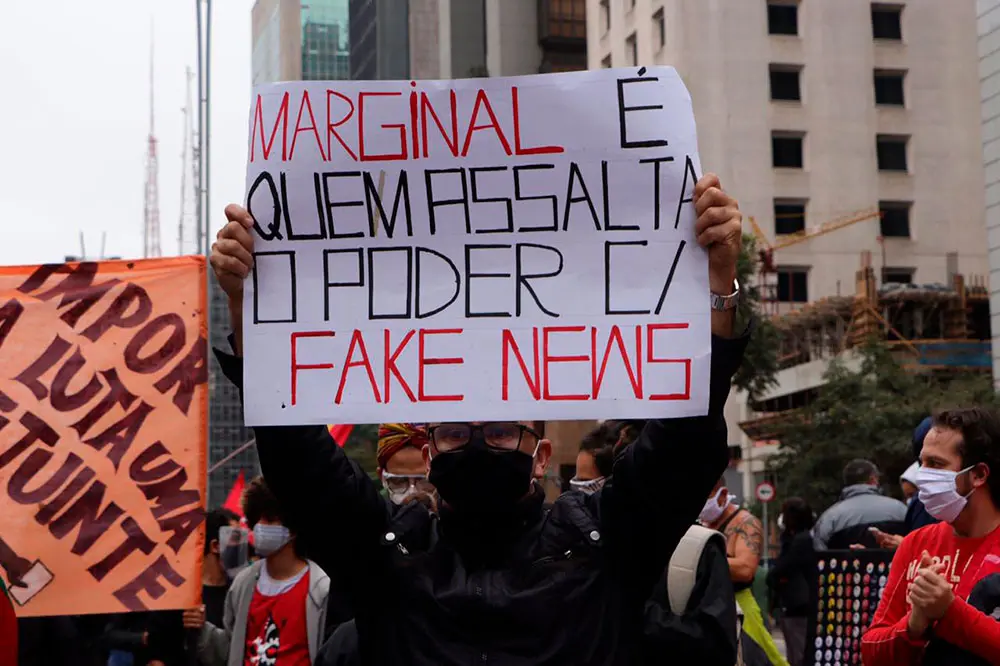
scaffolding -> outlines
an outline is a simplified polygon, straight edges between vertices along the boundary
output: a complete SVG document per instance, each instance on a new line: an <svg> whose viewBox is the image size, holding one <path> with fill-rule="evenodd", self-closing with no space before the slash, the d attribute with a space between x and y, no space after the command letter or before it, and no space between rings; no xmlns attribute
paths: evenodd
<svg viewBox="0 0 1000 666"><path fill-rule="evenodd" d="M819 359L830 358L873 337L886 341L891 347L909 352L912 357L903 363L930 367L990 367L978 358L975 363L968 357L971 349L983 350L990 341L988 288L984 279L977 277L968 282L960 273L953 276L950 284L884 284L879 288L869 252L864 252L856 276L855 295L824 298L772 319L780 334L779 361L781 369Z"/></svg>
<svg viewBox="0 0 1000 666"><path fill-rule="evenodd" d="M855 295L827 297L771 319L779 333L779 370L819 360L829 360L872 339L882 340L895 352L903 367L911 372L989 372L991 368L991 344L988 283L978 275L968 280L960 274L951 275L950 284L878 284L870 252L861 254L861 264L856 274ZM753 407L758 416L739 425L753 440L773 440L779 425L792 415L804 397L785 396L761 401Z"/></svg>

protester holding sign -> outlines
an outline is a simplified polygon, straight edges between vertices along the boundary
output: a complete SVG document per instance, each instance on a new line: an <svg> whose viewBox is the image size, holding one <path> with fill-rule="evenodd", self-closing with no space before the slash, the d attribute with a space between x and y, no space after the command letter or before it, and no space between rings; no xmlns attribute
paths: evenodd
<svg viewBox="0 0 1000 666"><path fill-rule="evenodd" d="M972 408L944 412L936 416L923 441L917 482L919 497L932 516L941 522L908 534L896 551L882 601L862 642L864 666L886 666L919 662L925 666L959 666L1000 663L1000 416L986 409Z"/></svg>
<svg viewBox="0 0 1000 666"><path fill-rule="evenodd" d="M542 522L542 493L529 491L534 471L547 465L551 447L524 423L432 424L425 454L443 503L440 519L410 509L408 524L397 524L369 478L334 444L326 427L258 427L255 434L263 470L280 501L314 537L316 560L327 569L352 579L362 657L369 663L466 663L477 653L483 662L593 664L627 663L637 620L655 581L662 575L674 547L696 517L705 497L729 461L723 409L746 339L725 340L733 335L733 309L720 308L712 313L713 348L708 416L650 422L617 463L613 481L596 495L567 494L553 505L550 517ZM717 176L705 175L694 189L697 240L709 250L710 284L715 294L730 294L741 237L741 217L736 202L721 190ZM243 280L253 268L253 218L239 206L225 210L230 221L220 233L211 258L220 283L228 294L239 354ZM240 386L241 365L221 354L224 372ZM669 503L661 494L665 487L672 491Z"/></svg>
<svg viewBox="0 0 1000 666"><path fill-rule="evenodd" d="M627 664L633 656L645 601L729 457L722 411L747 339L733 339L742 214L713 174L700 178L691 99L670 67L517 78L434 82L359 82L266 84L254 91L246 207L230 206L211 261L230 300L236 358L218 353L225 374L241 387L267 482L303 531L319 564L350 583L363 664ZM566 492L545 513L538 478L548 465L552 445L535 431L532 419L592 417L622 418L656 416L617 462L612 481L594 495ZM437 516L418 502L396 508L332 440L323 423L429 421L425 460L441 501Z"/></svg>

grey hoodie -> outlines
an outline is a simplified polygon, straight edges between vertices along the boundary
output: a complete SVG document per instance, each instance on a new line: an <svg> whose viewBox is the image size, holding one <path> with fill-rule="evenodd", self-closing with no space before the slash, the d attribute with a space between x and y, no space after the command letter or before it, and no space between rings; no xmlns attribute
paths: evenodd
<svg viewBox="0 0 1000 666"><path fill-rule="evenodd" d="M902 502L882 495L876 486L860 484L845 487L842 492L839 501L822 514L814 527L813 534L814 546L816 550L826 550L833 535L840 531L861 525L871 525L888 522L903 522L908 508Z"/></svg>

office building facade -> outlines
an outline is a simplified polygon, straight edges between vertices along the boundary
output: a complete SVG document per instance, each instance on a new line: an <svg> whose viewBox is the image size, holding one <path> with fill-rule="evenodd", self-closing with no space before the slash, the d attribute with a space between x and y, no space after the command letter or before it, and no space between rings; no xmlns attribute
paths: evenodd
<svg viewBox="0 0 1000 666"><path fill-rule="evenodd" d="M350 0L349 9L351 78L355 80L401 80L409 77L409 0Z"/></svg>
<svg viewBox="0 0 1000 666"><path fill-rule="evenodd" d="M977 0L979 65L981 94L982 145L985 186L986 221L990 270L990 303L994 384L1000 389L1000 0Z"/></svg>
<svg viewBox="0 0 1000 666"><path fill-rule="evenodd" d="M347 79L350 75L350 60L348 18L348 0L314 0L304 3L299 0L257 0L252 11L252 80L254 84L290 80L320 80ZM213 356L210 362L209 384L210 392L209 461L212 468L244 446L253 435L244 425L244 417L237 390L225 379ZM208 480L209 506L222 504L241 471L250 477L260 472L255 447L250 447L228 460L210 475ZM226 297L214 278L209 277L210 341L212 347L228 349L229 317Z"/></svg>
<svg viewBox="0 0 1000 666"><path fill-rule="evenodd" d="M896 282L950 286L958 273L970 280L984 280L989 270L983 194L984 174L980 114L980 63L976 45L976 0L892 0L884 3L865 0L725 0L698 3L683 0L588 0L588 60L590 68L674 65L692 95L703 169L713 171L739 200L745 217L752 216L770 242L823 228L829 222L867 213L863 220L776 252L771 296L778 312L786 312L826 297L852 296L863 256L870 256L880 285ZM748 495L775 446L753 446L737 425L755 416L742 396L733 396L726 410L732 444L742 450L743 488ZM766 398L780 398L821 386L826 360L781 371L778 385Z"/></svg>
<svg viewBox="0 0 1000 666"><path fill-rule="evenodd" d="M345 80L350 78L350 41L348 0L257 0L252 10L252 81L254 85L266 82L300 80Z"/></svg>

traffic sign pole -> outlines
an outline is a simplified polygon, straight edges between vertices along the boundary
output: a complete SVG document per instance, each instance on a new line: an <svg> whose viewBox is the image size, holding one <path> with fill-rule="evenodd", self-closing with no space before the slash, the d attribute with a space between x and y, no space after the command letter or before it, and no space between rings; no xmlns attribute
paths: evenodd
<svg viewBox="0 0 1000 666"><path fill-rule="evenodd" d="M757 498L762 504L762 530L763 544L762 553L763 567L766 573L769 567L769 534L768 505L774 498L775 494L775 488L771 483L764 481L757 485L755 493Z"/></svg>

